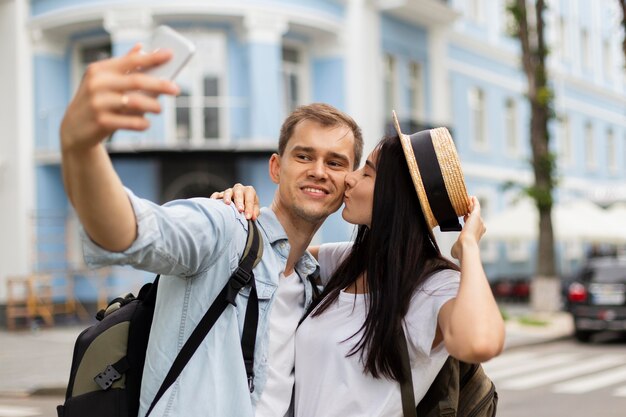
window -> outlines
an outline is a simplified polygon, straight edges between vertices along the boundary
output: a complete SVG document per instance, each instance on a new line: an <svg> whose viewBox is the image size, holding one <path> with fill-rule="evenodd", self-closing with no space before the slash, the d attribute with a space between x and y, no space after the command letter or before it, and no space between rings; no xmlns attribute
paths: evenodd
<svg viewBox="0 0 626 417"><path fill-rule="evenodd" d="M480 247L480 255L482 262L487 263L495 263L498 259L498 249L497 242L481 239L479 243Z"/></svg>
<svg viewBox="0 0 626 417"><path fill-rule="evenodd" d="M483 0L468 0L468 17L473 21L480 24L483 20Z"/></svg>
<svg viewBox="0 0 626 417"><path fill-rule="evenodd" d="M571 140L570 123L568 117L564 117L560 120L559 127L559 154L561 162L565 166L569 166L572 162L572 147Z"/></svg>
<svg viewBox="0 0 626 417"><path fill-rule="evenodd" d="M172 135L177 142L199 145L226 137L225 124L227 107L225 102L226 94L225 88L226 84L225 76L226 72L225 42L223 37L218 34L199 31L190 31L183 34L196 44L197 51L188 64L181 72L177 78L177 83L182 91L174 100L174 109L171 121L174 127Z"/></svg>
<svg viewBox="0 0 626 417"><path fill-rule="evenodd" d="M519 240L512 240L506 243L506 251L508 260L514 262L520 262L528 260L529 256L529 252L528 245L526 242Z"/></svg>
<svg viewBox="0 0 626 417"><path fill-rule="evenodd" d="M589 171L595 169L596 165L595 151L594 142L593 127L591 123L587 122L585 125L584 132L585 150L586 166Z"/></svg>
<svg viewBox="0 0 626 417"><path fill-rule="evenodd" d="M79 53L80 71L80 79L89 65L90 64L102 60L107 59L112 57L112 47L109 40L97 44L89 45L82 46Z"/></svg>
<svg viewBox="0 0 626 417"><path fill-rule="evenodd" d="M422 64L412 61L409 64L409 73L408 86L409 104L410 114L413 119L418 121L424 119L424 101Z"/></svg>
<svg viewBox="0 0 626 417"><path fill-rule="evenodd" d="M469 104L472 124L471 128L472 136L471 140L475 148L479 150L485 150L487 146L487 141L485 129L485 119L486 115L485 108L485 99L483 90L479 88L472 88L469 92Z"/></svg>
<svg viewBox="0 0 626 417"><path fill-rule="evenodd" d="M304 77L304 68L302 60L301 51L294 47L284 46L282 49L282 73L284 100L285 115L291 113L298 105L302 104L302 85Z"/></svg>
<svg viewBox="0 0 626 417"><path fill-rule="evenodd" d="M612 62L611 45L609 40L605 39L603 42L603 66L605 78L610 80L612 72Z"/></svg>
<svg viewBox="0 0 626 417"><path fill-rule="evenodd" d="M581 45L581 65L585 68L589 68L591 65L591 58L590 43L589 34L587 29L582 29L580 35L581 41L580 39Z"/></svg>
<svg viewBox="0 0 626 417"><path fill-rule="evenodd" d="M89 65L95 62L111 58L112 56L112 46L109 38L101 38L88 40L80 44L74 49L75 55L73 65L73 86L75 92L77 90ZM57 126L54 115L51 121L49 113L44 113L45 121L45 130L42 134L44 137L56 139L55 135L59 128L52 128L52 126ZM58 115L58 123L60 123L62 114ZM111 141L112 136L109 136L106 141ZM47 144L55 143L48 139Z"/></svg>
<svg viewBox="0 0 626 417"><path fill-rule="evenodd" d="M515 155L519 154L519 144L517 132L517 108L515 100L511 98L506 100L505 107L505 120L506 142L506 150L509 155Z"/></svg>
<svg viewBox="0 0 626 417"><path fill-rule="evenodd" d="M569 58L569 51L567 34L568 30L567 22L564 16L560 16L558 22L558 31L559 43L560 49L559 47L560 54L562 59L565 60Z"/></svg>
<svg viewBox="0 0 626 417"><path fill-rule="evenodd" d="M385 103L386 109L396 109L396 62L395 57L389 54L385 54L384 70L385 68L384 76L385 84L384 88L385 94Z"/></svg>
<svg viewBox="0 0 626 417"><path fill-rule="evenodd" d="M611 173L617 173L618 168L617 157L617 148L616 139L612 128L607 128L606 138L607 144L606 148L607 154L607 162L608 168Z"/></svg>

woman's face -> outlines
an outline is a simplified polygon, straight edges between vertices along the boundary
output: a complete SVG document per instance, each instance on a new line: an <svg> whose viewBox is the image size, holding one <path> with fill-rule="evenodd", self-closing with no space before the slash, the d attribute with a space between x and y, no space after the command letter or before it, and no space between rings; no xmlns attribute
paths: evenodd
<svg viewBox="0 0 626 417"><path fill-rule="evenodd" d="M375 150L369 156L363 167L357 170L347 174L345 178L346 188L344 195L344 202L345 206L342 213L342 217L348 222L353 224L364 225L371 227L371 223L373 204L374 187L376 176L376 169L377 151Z"/></svg>

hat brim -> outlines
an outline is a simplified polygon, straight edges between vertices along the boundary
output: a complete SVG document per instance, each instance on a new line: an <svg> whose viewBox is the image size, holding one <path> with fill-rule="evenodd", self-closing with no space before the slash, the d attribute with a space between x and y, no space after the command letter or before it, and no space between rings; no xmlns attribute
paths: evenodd
<svg viewBox="0 0 626 417"><path fill-rule="evenodd" d="M429 129L429 131L439 166L441 170L447 193L451 204L457 216L461 217L469 213L469 199L458 155L449 131L445 128ZM431 230L438 225L438 221L432 210L414 152L410 136L405 134L401 130L395 111L393 115L394 125L399 137L411 177L426 221Z"/></svg>

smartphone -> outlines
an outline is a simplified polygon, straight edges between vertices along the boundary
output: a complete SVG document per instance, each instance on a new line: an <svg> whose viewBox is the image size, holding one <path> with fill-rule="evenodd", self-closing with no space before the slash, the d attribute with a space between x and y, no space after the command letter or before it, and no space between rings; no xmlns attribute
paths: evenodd
<svg viewBox="0 0 626 417"><path fill-rule="evenodd" d="M194 44L182 35L170 27L165 25L161 25L154 30L152 37L146 47L146 52L150 53L160 49L170 49L173 53L172 58L167 62L161 65L147 69L144 73L160 78L170 80L174 80L175 78L192 57L196 49Z"/></svg>

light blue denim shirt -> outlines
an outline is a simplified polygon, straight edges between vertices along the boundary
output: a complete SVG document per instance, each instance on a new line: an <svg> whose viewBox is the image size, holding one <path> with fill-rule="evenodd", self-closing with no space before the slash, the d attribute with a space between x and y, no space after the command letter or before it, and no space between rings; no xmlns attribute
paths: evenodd
<svg viewBox="0 0 626 417"><path fill-rule="evenodd" d="M107 265L131 265L136 268L161 274L155 311L143 374L139 416L144 416L176 355L237 266L245 245L247 233L247 221L234 208L220 201L201 198L174 201L161 206L135 196L127 189L138 222L138 237L129 249L120 253L109 252L99 247L83 233L85 261L92 267ZM280 274L284 269L290 248L285 232L272 210L264 207L257 222L263 235L264 252L262 260L254 269L260 309L255 354L255 392L249 393L240 342L249 288L242 290L237 298L237 307L228 306L174 384L166 392L155 407L150 416L184 416L253 417L255 406L266 384L267 374L269 319ZM316 269L316 262L308 252L296 264L296 269L305 285L305 308L310 304L313 289L306 277Z"/></svg>

